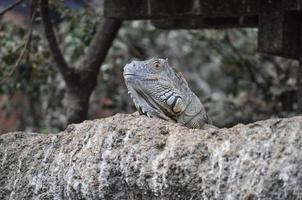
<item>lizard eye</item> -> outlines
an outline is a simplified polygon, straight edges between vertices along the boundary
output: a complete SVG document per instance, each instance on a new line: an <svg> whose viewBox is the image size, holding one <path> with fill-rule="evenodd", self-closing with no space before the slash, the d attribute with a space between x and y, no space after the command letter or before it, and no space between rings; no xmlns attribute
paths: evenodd
<svg viewBox="0 0 302 200"><path fill-rule="evenodd" d="M161 65L160 61L156 60L154 60L151 64L152 67L156 69L159 69Z"/></svg>
<svg viewBox="0 0 302 200"><path fill-rule="evenodd" d="M159 65L161 64L158 63L154 64L155 69L156 68L159 68L161 66Z"/></svg>

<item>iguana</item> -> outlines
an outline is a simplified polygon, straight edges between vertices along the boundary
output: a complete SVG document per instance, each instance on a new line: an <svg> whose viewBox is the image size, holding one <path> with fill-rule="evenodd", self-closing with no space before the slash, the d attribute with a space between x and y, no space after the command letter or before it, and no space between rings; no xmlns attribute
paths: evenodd
<svg viewBox="0 0 302 200"><path fill-rule="evenodd" d="M125 65L123 74L128 91L133 101L135 106L141 115L142 114L146 115L149 117L157 117L165 120L177 122L189 128L203 128L207 124L211 124L209 117L207 115L204 107L196 95L191 90L182 74L178 72L168 64L168 59L153 58L145 61L133 61L130 63Z"/></svg>

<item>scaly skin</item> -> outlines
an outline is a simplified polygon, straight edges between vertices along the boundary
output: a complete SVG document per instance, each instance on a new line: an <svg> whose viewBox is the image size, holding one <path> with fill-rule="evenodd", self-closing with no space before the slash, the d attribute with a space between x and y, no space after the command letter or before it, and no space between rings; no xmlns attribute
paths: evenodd
<svg viewBox="0 0 302 200"><path fill-rule="evenodd" d="M181 73L176 71L168 65L168 60L153 58L145 61L133 61L124 67L124 73L123 73L128 92L133 100L136 107L140 114L146 115L149 117L158 117L170 121L177 122L190 128L204 128L206 124L210 124L210 121L202 104L198 98L190 89L186 81Z"/></svg>

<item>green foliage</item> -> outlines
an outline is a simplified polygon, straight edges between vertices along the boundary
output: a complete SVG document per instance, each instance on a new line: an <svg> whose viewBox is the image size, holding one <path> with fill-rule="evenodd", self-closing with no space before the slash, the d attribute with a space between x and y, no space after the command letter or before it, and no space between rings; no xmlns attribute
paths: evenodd
<svg viewBox="0 0 302 200"><path fill-rule="evenodd" d="M58 128L64 122L64 117L60 116L63 112L61 99L63 98L64 90L64 83L61 77L58 73L45 40L43 38L43 30L38 17L34 24L34 28L31 39L30 46L17 66L16 64L23 50L28 32L27 28L10 23L0 21L0 61L0 81L5 81L0 87L0 95L6 95L12 100L16 92L21 92L25 98L25 102L29 101L22 111L21 120L25 127L35 127L34 129L52 130L54 128ZM77 64L81 59L84 54L85 49L88 45L92 37L95 30L96 19L91 21L91 14L84 10L72 11L64 9L61 13L64 19L57 23L55 28L58 33L58 39L65 58L72 64ZM14 109L13 106L14 102L8 101L2 107L7 113Z"/></svg>
<svg viewBox="0 0 302 200"><path fill-rule="evenodd" d="M24 39L27 33L24 29L13 24L8 24L2 23L1 25L3 34L2 34L0 42L1 47L0 52L0 57L1 61L0 63L1 75L0 73L1 80L8 79L5 83L0 86L0 92L6 94L11 94L18 90L22 90L20 91L35 93L37 88L40 85L46 84L47 76L53 74L53 69L47 67L47 61L49 65L49 54L46 48L36 43L40 40L35 32L32 38L32 44L30 50L26 52L23 58L17 67L16 64L24 47Z"/></svg>
<svg viewBox="0 0 302 200"><path fill-rule="evenodd" d="M71 62L76 62L80 60L85 53L85 49L89 44L95 31L98 17L93 16L95 15L87 10L83 9L78 11L73 11L68 10L63 13L62 19L64 19L59 25L59 31L62 43L62 48L66 59Z"/></svg>

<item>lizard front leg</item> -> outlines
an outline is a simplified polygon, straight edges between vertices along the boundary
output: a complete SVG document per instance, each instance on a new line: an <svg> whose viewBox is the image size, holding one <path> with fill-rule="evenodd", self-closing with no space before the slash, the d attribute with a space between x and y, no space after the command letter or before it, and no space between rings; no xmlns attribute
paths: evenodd
<svg viewBox="0 0 302 200"><path fill-rule="evenodd" d="M128 92L133 101L135 106L139 113L147 116L151 118L153 117L157 117L168 121L171 121L176 122L174 121L163 113L162 111L150 102L148 102L148 98L144 97L132 88L130 87L128 87Z"/></svg>

